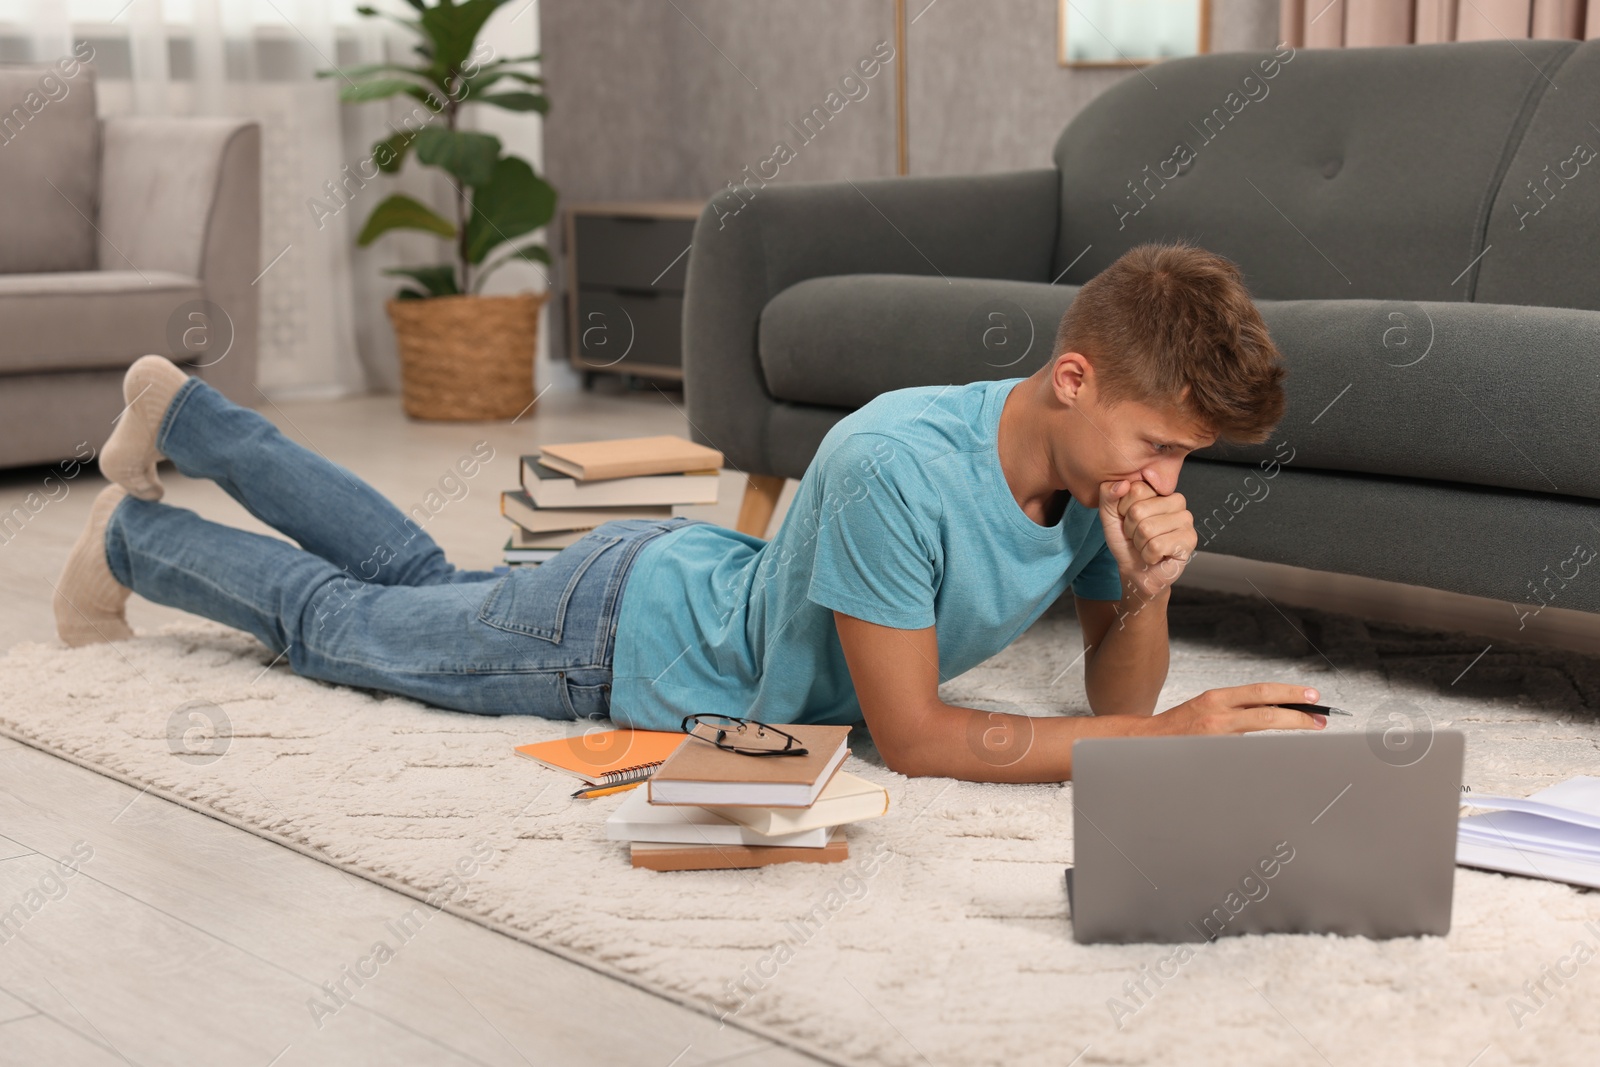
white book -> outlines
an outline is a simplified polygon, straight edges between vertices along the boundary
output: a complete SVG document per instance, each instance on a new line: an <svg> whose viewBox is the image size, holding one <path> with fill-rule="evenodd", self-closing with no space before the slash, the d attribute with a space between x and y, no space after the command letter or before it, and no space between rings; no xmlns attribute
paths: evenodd
<svg viewBox="0 0 1600 1067"><path fill-rule="evenodd" d="M1570 856L1552 855L1531 850L1458 841L1456 856L1456 864L1600 889L1600 861L1585 861Z"/></svg>
<svg viewBox="0 0 1600 1067"><path fill-rule="evenodd" d="M1463 798L1469 807L1485 810L1460 819L1456 859L1459 864L1600 888L1600 777L1577 776L1525 798L1469 794Z"/></svg>
<svg viewBox="0 0 1600 1067"><path fill-rule="evenodd" d="M887 813L890 795L884 787L841 769L835 773L812 804L804 808L782 808L739 806L711 806L706 809L765 835L786 834L877 818Z"/></svg>
<svg viewBox="0 0 1600 1067"><path fill-rule="evenodd" d="M695 806L663 806L649 804L645 788L636 788L628 791L621 805L606 820L607 839L622 841L661 842L700 845L755 845L821 848L829 843L833 830L830 826L774 836L762 834L723 816Z"/></svg>
<svg viewBox="0 0 1600 1067"><path fill-rule="evenodd" d="M673 511L670 505L638 507L566 508L540 508L523 490L510 490L501 493L501 514L518 528L534 536L560 533L585 532L609 521L633 519L667 519L672 517Z"/></svg>
<svg viewBox="0 0 1600 1067"><path fill-rule="evenodd" d="M713 470L680 474L656 475L582 482L538 462L537 457L523 457L522 482L525 493L539 509L593 508L630 506L635 507L716 504L718 497L719 473Z"/></svg>

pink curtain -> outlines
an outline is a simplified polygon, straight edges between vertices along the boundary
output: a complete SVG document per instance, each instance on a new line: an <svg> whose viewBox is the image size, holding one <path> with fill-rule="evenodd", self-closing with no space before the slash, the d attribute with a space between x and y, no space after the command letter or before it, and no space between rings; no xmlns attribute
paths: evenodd
<svg viewBox="0 0 1600 1067"><path fill-rule="evenodd" d="M1282 39L1297 47L1359 47L1452 41L1541 38L1576 39L1600 37L1600 0L1280 0Z"/></svg>

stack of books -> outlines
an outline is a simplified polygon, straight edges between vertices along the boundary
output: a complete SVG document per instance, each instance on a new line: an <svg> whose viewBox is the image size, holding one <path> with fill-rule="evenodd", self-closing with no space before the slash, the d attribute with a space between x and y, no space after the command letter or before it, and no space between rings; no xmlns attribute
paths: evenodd
<svg viewBox="0 0 1600 1067"><path fill-rule="evenodd" d="M718 496L718 471L724 460L719 451L672 435L542 446L537 455L521 457L521 488L501 493L501 514L516 527L505 545L505 563L512 565L536 565L548 560L596 526L616 519L670 519L675 505L716 504Z"/></svg>
<svg viewBox="0 0 1600 1067"><path fill-rule="evenodd" d="M647 777L644 789L633 789L606 822L608 838L629 843L632 866L664 871L748 868L788 862L832 863L848 859L848 844L842 826L884 815L889 807L887 790L840 768L848 754L846 726L785 726L808 750L804 757L758 757L729 752L697 737L688 737Z"/></svg>

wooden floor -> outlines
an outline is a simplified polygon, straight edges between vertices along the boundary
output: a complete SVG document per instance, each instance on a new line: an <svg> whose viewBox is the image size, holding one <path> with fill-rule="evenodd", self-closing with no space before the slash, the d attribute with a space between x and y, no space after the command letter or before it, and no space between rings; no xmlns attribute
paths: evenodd
<svg viewBox="0 0 1600 1067"><path fill-rule="evenodd" d="M278 845L15 742L0 738L0 1065L239 1064L254 1067L336 1064L638 1065L642 1067L810 1064L812 1059L447 913L437 913L360 987L344 978L416 901ZM262 407L292 437L359 472L404 508L424 500L458 457L487 440L496 456L428 526L461 566L492 567L508 528L497 512L498 491L517 482L517 457L538 441L685 431L678 396L548 394L535 413L510 426L425 426L402 419L392 397ZM93 472L45 485L49 469L0 472L0 514L39 491L45 506L0 543L0 647L51 637L50 586L101 482ZM210 483L192 483L165 468L169 500L220 522L262 529ZM128 615L136 629L154 628L180 615L134 599ZM728 475L722 505L695 514L732 522L739 480ZM339 1011L313 1010L314 998L330 1004L322 986L342 981L351 994ZM64 880L56 863L76 848L93 854ZM21 903L26 920L4 926L4 913Z"/></svg>

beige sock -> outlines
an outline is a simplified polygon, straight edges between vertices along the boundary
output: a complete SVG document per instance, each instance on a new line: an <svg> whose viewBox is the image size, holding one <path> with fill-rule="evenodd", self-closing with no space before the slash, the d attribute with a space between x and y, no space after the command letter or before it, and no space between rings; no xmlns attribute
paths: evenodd
<svg viewBox="0 0 1600 1067"><path fill-rule="evenodd" d="M73 547L56 586L54 609L58 635L70 647L127 639L134 636L125 619L125 605L131 591L117 582L109 568L105 552L105 530L113 510L127 494L121 486L113 485L103 489L93 502L87 524Z"/></svg>
<svg viewBox="0 0 1600 1067"><path fill-rule="evenodd" d="M159 500L165 491L156 473L156 465L162 457L156 446L157 432L176 392L189 379L187 375L166 357L147 355L135 362L125 375L123 390L126 404L101 452L99 466L105 477L126 489L131 495L147 500Z"/></svg>

